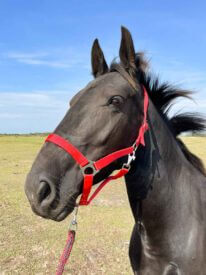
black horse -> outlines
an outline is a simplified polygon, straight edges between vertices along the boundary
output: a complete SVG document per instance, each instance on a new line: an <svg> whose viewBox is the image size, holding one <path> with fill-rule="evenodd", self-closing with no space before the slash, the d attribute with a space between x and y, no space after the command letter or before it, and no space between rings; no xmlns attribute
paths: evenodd
<svg viewBox="0 0 206 275"><path fill-rule="evenodd" d="M136 160L132 163L131 168L125 178L129 200L135 221L130 243L129 254L132 267L135 274L153 275L167 274L202 275L206 273L206 172L200 160L188 150L186 146L178 137L182 132L193 131L197 132L205 129L205 121L200 115L188 113L176 115L171 118L167 117L172 101L180 97L190 97L190 92L181 90L166 84L159 84L158 80L151 77L147 71L147 65L142 54L135 52L131 35L127 29L122 28L122 39L120 49L120 63L113 62L109 69L97 40L94 41L92 52L92 70L95 79L76 95L71 101L69 110L54 132L76 146L88 159L97 160L106 155L115 151L132 145L137 136L137 131L141 126L143 114L143 94L142 87L145 87L149 95L149 102L148 117L149 129L145 135L146 147L140 146L136 153ZM26 180L25 190L33 211L40 216L58 221L62 220L71 213L75 205L77 197L82 193L83 177L79 167L70 155L66 154L65 151L51 143L45 143L37 157ZM95 175L95 184L108 177L115 170L120 168L125 160L124 156L108 166ZM135 82L137 89L135 93L129 82L116 70L117 66Z"/></svg>

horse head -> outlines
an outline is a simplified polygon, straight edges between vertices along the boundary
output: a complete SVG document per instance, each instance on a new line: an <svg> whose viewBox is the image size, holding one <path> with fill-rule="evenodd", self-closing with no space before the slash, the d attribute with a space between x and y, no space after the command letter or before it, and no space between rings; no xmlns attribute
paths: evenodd
<svg viewBox="0 0 206 275"><path fill-rule="evenodd" d="M138 131L141 125L144 114L143 112L144 98L141 86L135 81L136 88L134 93L134 90L128 82L115 68L114 63L109 70L104 55L96 38L93 44L91 55L92 70L94 78L87 86L76 94L70 102L70 107L63 119L54 131L55 134L69 141L85 156L90 160L95 161L115 151L132 145L137 137ZM70 214L75 206L77 198L82 192L83 186L83 176L80 168L71 156L57 146L52 143L45 143L37 156L27 177L25 187L25 191L34 212L40 216L58 221L63 220L66 216ZM119 65L130 75L131 79L141 71L143 63L135 53L134 47L131 35L128 30L122 27L122 38L119 53L120 61ZM94 178L94 185L109 176L114 170L119 169L122 162L122 157L109 165L96 174Z"/></svg>

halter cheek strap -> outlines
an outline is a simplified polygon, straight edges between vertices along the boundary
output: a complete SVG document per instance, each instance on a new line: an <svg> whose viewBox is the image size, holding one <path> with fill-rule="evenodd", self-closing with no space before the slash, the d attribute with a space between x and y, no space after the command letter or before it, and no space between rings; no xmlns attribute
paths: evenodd
<svg viewBox="0 0 206 275"><path fill-rule="evenodd" d="M101 190L109 181L120 178L128 173L130 168L130 164L135 158L136 150L140 144L145 146L144 134L148 130L147 115L149 100L147 92L143 85L144 99L144 115L143 122L139 130L138 136L135 142L132 146L116 151L96 161L92 161L87 159L76 147L67 140L56 134L51 134L46 138L45 142L49 142L54 144L60 147L71 156L76 162L79 166L82 172L84 179L82 195L80 200L79 205L88 205L97 195ZM124 163L122 167L118 172L118 173L105 179L98 187L93 194L89 197L90 192L93 184L94 176L101 170L116 160L127 155L128 159L127 163Z"/></svg>

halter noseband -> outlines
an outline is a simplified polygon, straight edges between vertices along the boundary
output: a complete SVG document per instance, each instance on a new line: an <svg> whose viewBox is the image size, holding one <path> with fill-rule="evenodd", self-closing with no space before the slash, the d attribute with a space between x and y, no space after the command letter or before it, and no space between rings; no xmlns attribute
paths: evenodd
<svg viewBox="0 0 206 275"><path fill-rule="evenodd" d="M88 160L78 149L67 140L56 134L51 134L46 138L45 142L50 142L60 147L68 153L78 164L82 172L84 179L82 195L80 200L79 205L88 205L96 196L105 185L111 180L117 179L125 175L129 172L131 163L135 158L136 150L140 144L145 146L144 134L148 129L147 116L149 101L148 95L145 87L143 85L142 87L144 95L144 116L142 124L139 130L138 136L136 140L132 146L119 150L107 155L99 160L95 161ZM124 163L121 169L115 175L107 177L98 187L93 194L89 197L89 196L93 183L94 176L101 170L116 160L127 155L128 159L127 163ZM136 92L138 92L137 85L135 81L131 77L122 67L117 65L114 69L119 72L129 83Z"/></svg>

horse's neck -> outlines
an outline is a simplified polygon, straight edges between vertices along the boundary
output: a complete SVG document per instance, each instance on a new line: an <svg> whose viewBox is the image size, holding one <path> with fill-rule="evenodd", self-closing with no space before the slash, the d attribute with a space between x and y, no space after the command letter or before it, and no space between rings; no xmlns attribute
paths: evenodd
<svg viewBox="0 0 206 275"><path fill-rule="evenodd" d="M126 178L127 191L133 214L136 220L138 220L139 208L139 195L144 196L148 188L144 189L145 185L149 187L147 198L143 200L142 205L143 210L142 217L143 223L149 237L154 241L154 245L160 242L166 226L174 222L175 224L175 216L178 210L175 206L174 203L183 191L185 187L181 190L182 184L180 178L183 172L188 164L175 140L167 126L154 107L151 102L149 111L150 117L150 123L152 126L146 136L146 147L140 149L137 153L137 157L130 172Z"/></svg>

